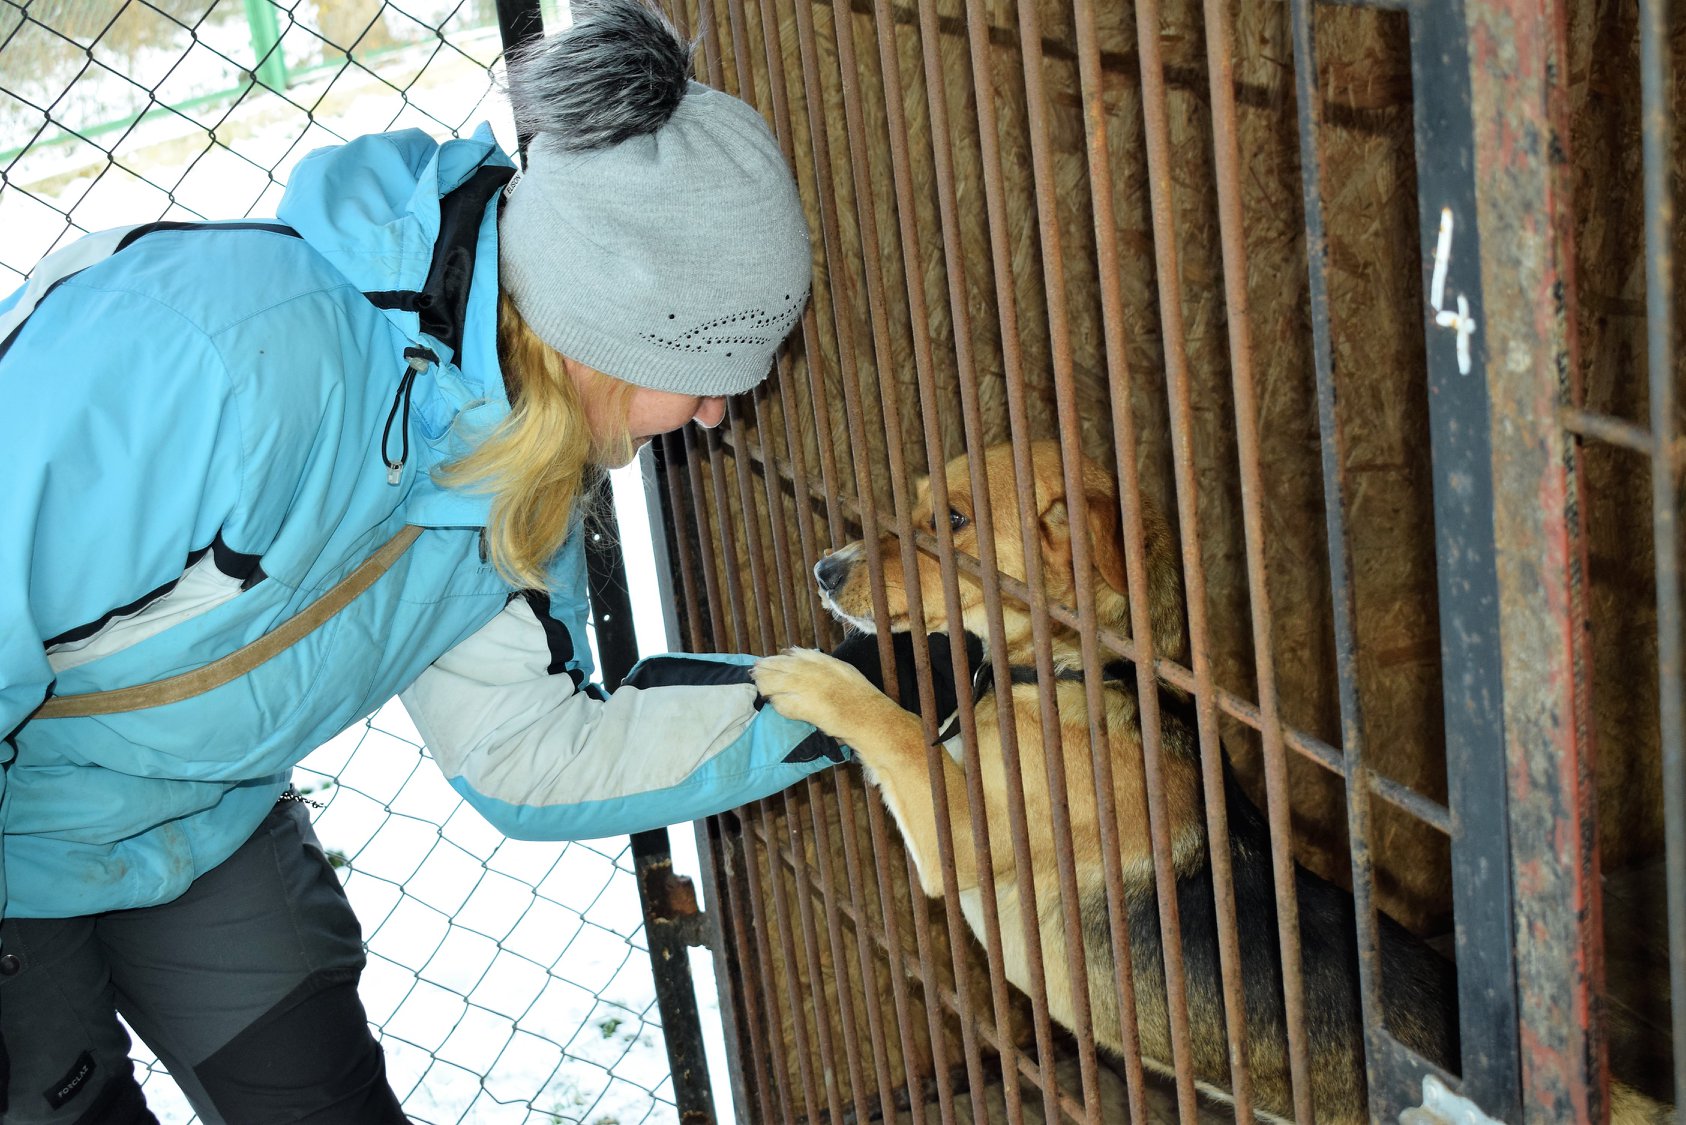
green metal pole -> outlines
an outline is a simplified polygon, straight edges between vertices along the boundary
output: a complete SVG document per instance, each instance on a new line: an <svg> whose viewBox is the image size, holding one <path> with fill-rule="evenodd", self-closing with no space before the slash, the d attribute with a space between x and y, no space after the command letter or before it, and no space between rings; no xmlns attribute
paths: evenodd
<svg viewBox="0 0 1686 1125"><path fill-rule="evenodd" d="M244 6L251 33L254 54L257 61L254 74L258 81L276 91L286 90L289 78L283 52L280 46L280 34L274 6L269 0L244 0Z"/></svg>

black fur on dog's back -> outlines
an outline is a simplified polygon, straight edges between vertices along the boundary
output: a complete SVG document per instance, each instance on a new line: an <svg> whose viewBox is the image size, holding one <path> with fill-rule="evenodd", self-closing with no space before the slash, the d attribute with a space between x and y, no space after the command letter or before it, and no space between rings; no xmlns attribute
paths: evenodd
<svg viewBox="0 0 1686 1125"><path fill-rule="evenodd" d="M1314 1101L1322 1120L1366 1120L1367 1110L1354 903L1350 893L1294 865L1300 935L1303 999ZM1276 1113L1291 1114L1292 1104L1274 878L1267 821L1241 788L1226 758L1223 769L1249 1070L1258 1107ZM1386 1027L1395 1037L1440 1067L1455 1070L1458 1057L1455 970L1451 963L1387 916L1378 914ZM1209 854L1198 869L1177 879L1176 894L1195 1077L1218 1092L1230 1088L1227 1025L1223 1004L1214 879ZM1138 1021L1144 1055L1167 1071L1171 1062L1160 913L1155 884L1126 892ZM1091 894L1082 905L1085 950L1091 966L1091 989L1111 986L1113 961L1105 894ZM1192 753L1194 737L1171 706L1162 711L1166 746L1176 753Z"/></svg>

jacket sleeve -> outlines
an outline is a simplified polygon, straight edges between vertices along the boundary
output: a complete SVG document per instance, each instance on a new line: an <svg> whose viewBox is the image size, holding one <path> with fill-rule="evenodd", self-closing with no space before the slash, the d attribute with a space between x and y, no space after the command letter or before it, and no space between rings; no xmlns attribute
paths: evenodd
<svg viewBox="0 0 1686 1125"><path fill-rule="evenodd" d="M451 784L502 833L521 839L587 839L623 834L704 817L769 795L846 758L844 749L809 725L784 718L760 699L748 676L753 656L662 655L641 661L611 696L585 681L584 638L552 612L548 596L530 593L514 597L497 617L436 660L400 697Z"/></svg>

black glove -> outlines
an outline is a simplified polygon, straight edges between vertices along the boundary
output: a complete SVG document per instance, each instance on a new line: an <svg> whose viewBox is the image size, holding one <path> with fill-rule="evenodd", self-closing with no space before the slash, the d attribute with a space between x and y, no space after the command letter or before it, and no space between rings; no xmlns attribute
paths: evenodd
<svg viewBox="0 0 1686 1125"><path fill-rule="evenodd" d="M933 720L938 722L957 711L958 705L953 675L950 634L933 633L928 635L932 679L936 708ZM883 690L884 678L878 652L878 638L870 634L856 634L846 639L832 651L831 655L856 668L875 686ZM912 634L892 634L900 702L909 711L917 710L920 698L916 679ZM965 643L970 668L975 672L983 660L983 644L977 636L965 632Z"/></svg>

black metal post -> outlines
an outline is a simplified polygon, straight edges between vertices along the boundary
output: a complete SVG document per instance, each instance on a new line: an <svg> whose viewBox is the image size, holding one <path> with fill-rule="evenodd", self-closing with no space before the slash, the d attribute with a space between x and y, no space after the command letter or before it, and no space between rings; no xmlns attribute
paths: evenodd
<svg viewBox="0 0 1686 1125"><path fill-rule="evenodd" d="M707 944L693 882L673 872L668 829L662 828L632 834L631 843L657 997L679 1116L684 1125L711 1125L716 1120L694 982L689 963L689 946ZM588 494L585 534L590 597L603 683L612 692L638 659L630 596L620 547L611 489L606 478Z"/></svg>
<svg viewBox="0 0 1686 1125"><path fill-rule="evenodd" d="M1495 1117L1516 1121L1520 1115L1520 1051L1512 935L1511 879L1499 594L1495 561L1493 452L1486 372L1480 244L1477 228L1468 44L1463 0L1428 0L1411 11L1410 25L1429 407L1449 804L1452 821L1453 894L1462 1060L1462 1093Z"/></svg>

